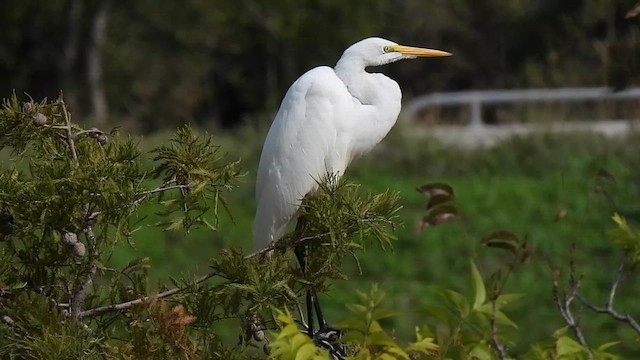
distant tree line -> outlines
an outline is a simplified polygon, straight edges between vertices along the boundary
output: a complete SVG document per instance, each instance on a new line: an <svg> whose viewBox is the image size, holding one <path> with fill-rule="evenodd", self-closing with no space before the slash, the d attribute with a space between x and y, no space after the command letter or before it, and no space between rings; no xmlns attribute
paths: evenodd
<svg viewBox="0 0 640 360"><path fill-rule="evenodd" d="M35 98L56 98L61 88L76 112L101 124L112 119L146 132L192 120L206 126L233 126L275 110L290 83L307 69L322 64L333 65L347 46L362 38L377 35L407 44L441 48L454 53L454 57L446 61L413 62L390 66L384 71L399 81L407 96L431 91L464 89L610 85L622 87L633 83L633 55L637 48L638 20L624 18L635 0L501 0L485 1L463 0L375 0L364 2L333 0L287 0L263 2L252 0L119 1L105 0L67 0L49 1L26 0L0 3L0 21L4 29L0 42L0 93L26 92Z"/></svg>

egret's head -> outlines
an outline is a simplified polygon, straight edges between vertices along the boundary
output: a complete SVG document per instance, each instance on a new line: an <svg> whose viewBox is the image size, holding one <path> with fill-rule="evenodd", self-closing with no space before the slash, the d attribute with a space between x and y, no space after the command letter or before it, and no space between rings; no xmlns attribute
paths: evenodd
<svg viewBox="0 0 640 360"><path fill-rule="evenodd" d="M391 41L380 38L374 37L362 40L349 47L344 53L341 60L357 61L362 62L364 66L375 66L382 65L405 59L411 59L419 57L436 57L451 56L452 54L447 52L438 50L414 47L400 45Z"/></svg>

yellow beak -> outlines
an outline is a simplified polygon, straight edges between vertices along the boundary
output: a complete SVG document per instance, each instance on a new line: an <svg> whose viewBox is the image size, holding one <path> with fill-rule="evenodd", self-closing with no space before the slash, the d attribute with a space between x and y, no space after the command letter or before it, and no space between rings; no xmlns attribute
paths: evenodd
<svg viewBox="0 0 640 360"><path fill-rule="evenodd" d="M391 50L397 52L401 53L403 55L411 57L443 57L452 55L451 53L439 50L423 48L406 46L400 45L394 45L396 46L391 46Z"/></svg>

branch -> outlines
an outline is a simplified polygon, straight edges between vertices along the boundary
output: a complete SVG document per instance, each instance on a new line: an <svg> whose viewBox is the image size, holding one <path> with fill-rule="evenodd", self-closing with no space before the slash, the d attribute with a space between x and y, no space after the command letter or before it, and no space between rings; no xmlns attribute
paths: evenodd
<svg viewBox="0 0 640 360"><path fill-rule="evenodd" d="M570 278L570 289L568 294L565 293L561 299L559 292L558 280L559 276L559 272L554 272L553 279L553 298L566 324L571 328L579 343L587 349L589 349L588 345L578 323L574 317L571 310L571 303L576 297L581 281L580 279L575 279L572 266Z"/></svg>
<svg viewBox="0 0 640 360"><path fill-rule="evenodd" d="M83 305L98 268L97 261L100 255L96 239L89 221L86 221L86 225L83 230L86 239L91 251L89 259L89 268L84 281L79 287L75 293L70 303L71 316L75 321L79 321ZM65 123L65 138L70 150L72 160L75 167L77 168L79 164L77 152L75 146L74 135L72 131L70 118L64 101L61 96L59 102L61 106ZM86 203L84 206L84 214L88 215L90 204Z"/></svg>
<svg viewBox="0 0 640 360"><path fill-rule="evenodd" d="M89 262L89 269L86 275L86 278L73 297L70 304L71 316L76 321L82 318L81 314L82 312L82 307L88 293L88 290L92 283L98 267L97 264L97 260L99 256L99 252L95 236L91 226L87 225L84 230L84 233L91 250Z"/></svg>
<svg viewBox="0 0 640 360"><path fill-rule="evenodd" d="M613 304L619 284L623 281L624 263L619 266L614 282L611 287L608 298L604 306L605 307L597 307L588 302L582 295L578 293L577 297L582 304L591 310L597 313L607 314L616 320L627 323L636 333L640 334L640 324L632 317L628 314L621 314L613 308Z"/></svg>
<svg viewBox="0 0 640 360"><path fill-rule="evenodd" d="M189 286L184 287L177 287L151 295L143 297L138 299L116 304L113 304L79 312L77 316L81 319L95 316L109 312L126 310L150 301L151 300L166 298L186 290ZM244 259L247 260L254 257L267 254L276 249L282 248L284 245L276 243L268 247L245 256ZM194 280L193 285L199 284L219 274L217 271L213 270ZM309 240L309 238L301 238L295 242L296 244L305 241Z"/></svg>

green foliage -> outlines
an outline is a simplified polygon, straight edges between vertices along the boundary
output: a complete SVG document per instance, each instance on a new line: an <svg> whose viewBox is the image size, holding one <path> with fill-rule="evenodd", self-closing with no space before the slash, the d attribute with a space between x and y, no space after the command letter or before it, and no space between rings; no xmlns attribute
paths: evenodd
<svg viewBox="0 0 640 360"><path fill-rule="evenodd" d="M2 299L2 315L13 320L11 327L4 323L0 327L0 355L7 359L48 359L52 360L61 359L99 359L102 352L102 340L80 325L74 323L67 317L61 315L55 308L56 304L52 303L42 296L34 293L22 292L7 298Z"/></svg>
<svg viewBox="0 0 640 360"><path fill-rule="evenodd" d="M498 342L508 341L508 334L513 331L506 332L498 329L506 327L513 329L517 328L516 324L502 311L503 307L519 299L522 294L507 294L499 293L494 297L488 298L484 281L475 263L471 261L471 275L474 291L473 300L468 299L460 293L452 290L440 287L432 287L432 291L438 297L439 301L424 308L423 312L428 318L427 324L422 330L425 335L434 337L441 350L438 358L462 358L464 354L475 354L480 358L492 358L491 341Z"/></svg>
<svg viewBox="0 0 640 360"><path fill-rule="evenodd" d="M291 360L331 360L330 356L327 350L322 350L318 348L309 337L301 333L291 314L288 312L277 311L277 319L281 324L281 330L275 335L275 339L270 345L270 359Z"/></svg>
<svg viewBox="0 0 640 360"><path fill-rule="evenodd" d="M162 283L154 287L149 280L155 270L146 255L119 266L110 266L110 257L123 247L141 243L138 238L147 224L144 213L157 212L155 224L196 232L199 226L207 231L207 236L220 237L230 232L212 233L211 228L223 229L230 219L220 218L218 208L237 198L228 194L241 174L238 163L228 161L209 135L199 135L187 127L178 131L171 141L148 152L140 151L138 142L96 129L84 129L72 122L64 101L19 103L14 95L0 112L1 143L13 159L0 169L0 357L31 358L228 359L265 358L270 350L271 358L322 359L328 355L316 347L288 312L277 311L298 306L302 293L311 287L320 294L350 274L346 256L356 256L356 250L384 251L385 256L375 255L375 264L394 271L388 249L416 246L415 240L395 244L400 214L399 193L389 191L374 195L353 184L331 177L303 202L299 227L270 250L246 255L234 246L210 262L210 272L197 278L172 279L172 289ZM575 336L575 324L549 335L529 348L528 333L534 330L506 308L523 311L519 298L506 283L516 271L536 258L531 245L537 236L520 236L509 230L490 230L476 242L499 255L491 257L481 251L474 254L466 285L473 290L470 297L456 289L460 283L429 287L417 307L424 310L407 318L407 308L394 312L382 306L384 293L374 286L369 294L358 293L359 302L348 305L349 314L340 324L347 332L343 338L353 359L501 359L516 355L526 359L618 359L610 350L618 341L621 354L629 344L619 335L597 347ZM412 195L405 203L414 210L430 248L424 252L413 249L402 262L419 270L434 253L447 264L442 269L432 266L420 276L421 283L434 283L432 274L441 271L456 272L456 261L467 260L467 253L455 250L454 237L448 236L447 253L438 253L432 237L470 219L468 187L450 185L436 182L420 187L417 195L412 179L399 179L398 187L406 183ZM633 224L634 210L616 192L624 183L591 163L578 165L598 173L589 185L608 209L622 209L614 218L616 226L609 234L613 244L623 249L632 263L637 261L638 234ZM571 222L577 207L568 203L546 215L552 222ZM306 271L302 272L289 250L305 245L309 254ZM411 289L397 290L403 279L386 282L392 301ZM408 338L395 329L417 326L414 343L399 345ZM603 307L615 319L633 325L629 316ZM485 194L493 197L510 185L506 181ZM483 210L484 218L499 217L500 208ZM513 228L515 214L511 211L503 228ZM532 151L530 144L515 148L520 155ZM449 226L437 226L453 218L458 220ZM500 163L490 163L493 170L500 169ZM158 239L151 239L149 246L158 246ZM426 216L423 195L428 197ZM382 245L377 249L368 245L372 242ZM526 313L537 310L527 305ZM524 342L528 352L519 349Z"/></svg>
<svg viewBox="0 0 640 360"><path fill-rule="evenodd" d="M136 227L145 226L136 217L140 206L158 199L166 209L161 215L164 222L175 223L177 218L186 229L205 223L205 213L218 221L218 204L224 204L223 194L232 188L240 174L238 162L227 162L208 136L199 136L187 128L179 130L168 146L162 146L152 151L153 159L141 152L133 139L121 138L116 130L109 134L97 129L84 129L73 123L62 98L49 102L19 104L15 94L0 110L1 149L10 148L14 160L0 171L1 256L0 275L0 309L3 319L0 329L5 335L0 343L3 354L14 354L19 358L96 358L109 352L125 358L195 357L199 354L228 352L216 335L196 336L190 328L197 318L182 305L169 306L156 295L150 295L147 279L150 267L149 258L136 259L120 269L105 266L120 240L132 241ZM210 288L201 289L189 282L194 300L184 302L190 305L220 297ZM111 310L92 312L104 305L126 303L132 300L140 302L126 313L106 316ZM208 326L218 319L204 316ZM146 169L149 162L153 162L154 169ZM123 339L121 344L114 343L115 338Z"/></svg>
<svg viewBox="0 0 640 360"><path fill-rule="evenodd" d="M200 222L204 222L213 230L217 227L218 205L221 204L226 210L226 205L223 193L233 188L233 181L240 176L239 161L231 162L226 162L224 155L220 153L220 147L214 144L211 136L197 137L188 126L178 130L174 138L170 140L170 146L161 146L153 151L156 155L153 160L158 163L154 170L153 175L158 178L162 178L165 185L179 188L182 196L176 199L167 200L162 202L166 209L162 215L170 219L167 225L166 230L176 230L181 226L187 229ZM203 216L213 204L213 215L216 220L213 226L204 220ZM171 217L176 213L181 213L182 217Z"/></svg>
<svg viewBox="0 0 640 360"><path fill-rule="evenodd" d="M326 279L337 279L346 277L341 270L343 259L349 255L356 257L354 251L365 248L370 241L376 241L383 249L387 249L396 238L393 232L398 224L397 214L400 209L398 202L399 198L397 193L390 191L378 194L363 193L358 185L344 181L330 175L326 181L318 184L318 190L305 198L301 206L300 219L297 230L279 242L290 248L303 244L308 254L305 275L307 281L321 288ZM309 273L314 278L308 278Z"/></svg>
<svg viewBox="0 0 640 360"><path fill-rule="evenodd" d="M640 232L632 228L623 217L616 213L612 217L616 227L609 231L609 236L615 244L625 250L628 261L635 266L640 260Z"/></svg>
<svg viewBox="0 0 640 360"><path fill-rule="evenodd" d="M161 283L158 290L149 283L152 261L144 255L120 267L107 266L114 251L136 243L136 231L149 225L139 211L157 200L156 226L160 225L168 232L195 230L202 225L211 232L218 229L219 206L227 210L225 197L241 175L238 161L228 161L210 135L198 135L188 127L179 129L169 142L145 153L134 139L122 139L116 130L108 134L98 129L84 129L73 123L62 98L49 102L20 104L14 95L0 112L1 144L12 151L13 162L0 170L0 316L0 332L5 335L0 342L1 355L14 354L19 358L73 358L90 359L101 357L132 359L198 358L241 359L260 356L255 343L265 342L265 330L281 327L273 309L297 306L303 292L312 283L318 292L324 289L328 279L342 277L341 258L364 246L369 236L386 245L392 240L398 206L396 193L364 194L353 184L332 182L319 184L320 190L306 199L303 208L305 226L274 249L247 255L231 247L211 262L211 271L198 278L172 279L172 289ZM287 248L305 243L318 252L309 257L311 266L322 266L323 271L302 273ZM233 328L241 341L228 337Z"/></svg>
<svg viewBox="0 0 640 360"><path fill-rule="evenodd" d="M438 353L438 346L433 342L434 338L424 337L418 330L416 334L417 340L404 348L398 345L392 337L383 330L380 320L398 315L395 311L381 307L385 293L374 284L369 294L358 292L360 303L346 305L351 313L351 317L339 323L338 326L346 330L346 334L341 340L349 344L357 351L353 359L369 360L373 359L380 360L430 358Z"/></svg>

